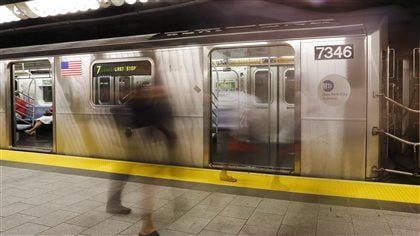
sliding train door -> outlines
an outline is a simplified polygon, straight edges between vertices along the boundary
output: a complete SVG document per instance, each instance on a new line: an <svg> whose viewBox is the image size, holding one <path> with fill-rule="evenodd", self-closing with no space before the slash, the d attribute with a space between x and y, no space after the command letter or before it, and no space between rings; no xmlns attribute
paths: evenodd
<svg viewBox="0 0 420 236"><path fill-rule="evenodd" d="M51 151L53 147L53 84L52 63L46 59L45 60L19 61L11 63L9 67L11 78L10 110L11 114L10 124L12 140L12 148L43 151Z"/></svg>
<svg viewBox="0 0 420 236"><path fill-rule="evenodd" d="M286 170L294 170L295 126L294 85L295 81L294 76L294 66L290 64L277 64L269 67L261 66L250 66L250 75L251 93L254 97L258 116L261 123L257 132L264 135L259 138L265 146L263 150L268 151L264 155L269 158L262 163L264 167L278 168Z"/></svg>
<svg viewBox="0 0 420 236"><path fill-rule="evenodd" d="M274 46L272 47L260 47L221 49L213 50L211 54L212 64L211 68L212 94L211 122L212 126L211 143L211 153L210 166L223 166L233 169L239 169L263 171L281 171L292 172L295 168L295 116L294 101L295 93L294 62L294 49L289 46Z"/></svg>

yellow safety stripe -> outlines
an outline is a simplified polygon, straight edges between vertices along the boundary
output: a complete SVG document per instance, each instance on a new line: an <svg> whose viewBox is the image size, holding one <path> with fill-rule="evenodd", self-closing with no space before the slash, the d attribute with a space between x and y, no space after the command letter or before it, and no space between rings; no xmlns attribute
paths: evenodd
<svg viewBox="0 0 420 236"><path fill-rule="evenodd" d="M378 200L420 204L420 187L412 185L372 182L302 177L233 171L229 171L229 175L237 178L238 182L227 182L219 180L219 176L220 170L162 165L157 164L137 163L122 161L51 154L4 150L0 150L0 160L43 165L78 169L131 175L181 181L220 185L289 192L330 196L353 198Z"/></svg>

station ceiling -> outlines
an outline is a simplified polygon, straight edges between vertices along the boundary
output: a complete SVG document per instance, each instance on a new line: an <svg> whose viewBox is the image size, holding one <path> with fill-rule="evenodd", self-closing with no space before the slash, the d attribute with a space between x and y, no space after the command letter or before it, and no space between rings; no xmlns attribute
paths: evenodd
<svg viewBox="0 0 420 236"><path fill-rule="evenodd" d="M347 13L386 15L390 23L390 41L398 45L419 44L420 36L420 4L414 0L304 0L300 1L294 0L149 0L148 2L131 5L126 4L119 7L111 7L90 12L59 16L23 20L15 22L0 24L0 48L14 47L102 38L134 35L217 27L221 27L268 23L332 18ZM18 0L2 0L0 5L22 2Z"/></svg>

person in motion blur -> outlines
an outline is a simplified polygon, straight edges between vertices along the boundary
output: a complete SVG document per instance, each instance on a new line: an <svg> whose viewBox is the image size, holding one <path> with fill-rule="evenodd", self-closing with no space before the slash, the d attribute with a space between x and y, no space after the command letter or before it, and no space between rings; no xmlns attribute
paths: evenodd
<svg viewBox="0 0 420 236"><path fill-rule="evenodd" d="M253 155L259 155L258 138L265 129L260 127L266 123L265 116L258 111L256 104L258 98L243 91L236 91L230 96L235 96L238 102L233 104L233 107L229 110L231 122L228 134L229 138L226 144L227 153L224 159L224 164L218 178L222 181L233 182L237 182L236 178L228 174L229 165L237 160L247 158Z"/></svg>
<svg viewBox="0 0 420 236"><path fill-rule="evenodd" d="M173 132L172 113L168 100L168 93L164 87L160 85L156 85L152 86L138 86L132 94L131 100L128 103L131 113L131 119L125 128L125 136L129 138L133 137L133 129L149 128L159 130L164 135L168 152L171 153L175 145L176 137L175 133ZM131 209L122 205L121 200L122 191L129 176L127 175L122 177L119 181L112 181L108 194L108 198L106 210L110 213L117 214L129 214ZM140 230L139 235L158 236L158 232L154 229L151 212L143 218L143 223ZM149 202L148 205L153 205L153 202Z"/></svg>

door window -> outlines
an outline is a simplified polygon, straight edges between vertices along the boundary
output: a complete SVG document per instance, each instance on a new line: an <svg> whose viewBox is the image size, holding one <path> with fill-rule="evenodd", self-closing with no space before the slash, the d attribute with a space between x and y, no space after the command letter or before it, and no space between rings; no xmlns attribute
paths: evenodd
<svg viewBox="0 0 420 236"><path fill-rule="evenodd" d="M268 70L258 70L255 72L254 79L254 83L256 102L258 103L267 104L269 100L269 74Z"/></svg>
<svg viewBox="0 0 420 236"><path fill-rule="evenodd" d="M294 69L287 69L285 73L284 74L284 78L285 88L284 95L284 99L287 104L294 104L295 102L295 80Z"/></svg>

